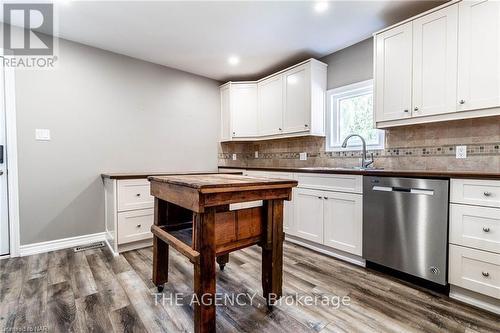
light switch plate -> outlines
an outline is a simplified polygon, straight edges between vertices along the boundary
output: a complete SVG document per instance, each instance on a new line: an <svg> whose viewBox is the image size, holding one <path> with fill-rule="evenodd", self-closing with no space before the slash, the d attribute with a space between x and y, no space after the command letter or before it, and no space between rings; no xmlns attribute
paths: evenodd
<svg viewBox="0 0 500 333"><path fill-rule="evenodd" d="M456 146L456 158L459 159L463 159L467 158L467 146Z"/></svg>
<svg viewBox="0 0 500 333"><path fill-rule="evenodd" d="M259 158L259 153L260 152L256 151L254 153L254 158L257 159Z"/></svg>
<svg viewBox="0 0 500 333"><path fill-rule="evenodd" d="M39 141L47 141L51 140L50 131L49 129L36 129L35 132L35 139Z"/></svg>
<svg viewBox="0 0 500 333"><path fill-rule="evenodd" d="M232 160L237 160L237 155L238 154L234 153L232 155Z"/></svg>
<svg viewBox="0 0 500 333"><path fill-rule="evenodd" d="M299 154L299 158L302 162L303 161L307 160L307 152L303 152Z"/></svg>

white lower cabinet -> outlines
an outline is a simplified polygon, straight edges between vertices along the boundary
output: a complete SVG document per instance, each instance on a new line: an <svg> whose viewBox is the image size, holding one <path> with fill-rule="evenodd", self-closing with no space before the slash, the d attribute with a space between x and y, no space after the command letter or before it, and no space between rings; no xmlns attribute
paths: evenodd
<svg viewBox="0 0 500 333"><path fill-rule="evenodd" d="M465 297L459 292L450 295L450 296L500 314L500 219L499 194L500 182L491 180L451 179L449 259L449 285L461 288L470 294Z"/></svg>
<svg viewBox="0 0 500 333"><path fill-rule="evenodd" d="M449 282L454 285L483 294L495 298L500 298L500 255L498 254L455 245L450 245L449 251L450 267Z"/></svg>
<svg viewBox="0 0 500 333"><path fill-rule="evenodd" d="M293 201L294 207L294 223L295 228L289 234L358 256L362 256L362 195L357 193L348 193L320 190L307 189L298 187Z"/></svg>
<svg viewBox="0 0 500 333"><path fill-rule="evenodd" d="M105 220L106 240L110 248L115 255L121 252L152 245L152 234L150 230L154 220L154 198L150 194L150 185L148 180L144 178L130 179L116 179L104 178L105 196Z"/></svg>
<svg viewBox="0 0 500 333"><path fill-rule="evenodd" d="M295 213L295 229L292 234L307 240L319 243L323 243L323 221L324 217L323 202L323 191L298 188L296 191L296 195L294 199Z"/></svg>
<svg viewBox="0 0 500 333"><path fill-rule="evenodd" d="M324 206L323 210L324 218L324 237L323 244L346 252L360 256L362 255L362 196L357 194L332 192L324 193Z"/></svg>

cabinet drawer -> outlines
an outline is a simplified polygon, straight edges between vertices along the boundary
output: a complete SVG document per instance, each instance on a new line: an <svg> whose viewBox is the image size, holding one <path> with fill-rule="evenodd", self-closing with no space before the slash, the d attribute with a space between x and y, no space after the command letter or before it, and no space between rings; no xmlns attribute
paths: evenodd
<svg viewBox="0 0 500 333"><path fill-rule="evenodd" d="M132 180L119 180L117 187L117 196L118 202L117 207L118 211L134 210L137 209L152 208L154 205L154 197L150 195L150 185L148 179L134 179Z"/></svg>
<svg viewBox="0 0 500 333"><path fill-rule="evenodd" d="M297 179L299 183L298 186L302 188L307 188L325 190L344 192L358 193L362 193L362 175L352 175L330 174L298 174Z"/></svg>
<svg viewBox="0 0 500 333"><path fill-rule="evenodd" d="M451 179L451 202L456 203L468 204L484 206L500 207L500 181L486 180L460 179Z"/></svg>
<svg viewBox="0 0 500 333"><path fill-rule="evenodd" d="M456 204L450 204L450 242L457 245L461 245L498 253L500 253L500 209L494 208L471 206Z"/></svg>
<svg viewBox="0 0 500 333"><path fill-rule="evenodd" d="M500 298L500 255L483 251L450 244L449 277L449 282L454 285L496 298Z"/></svg>
<svg viewBox="0 0 500 333"><path fill-rule="evenodd" d="M122 244L141 240L151 238L152 234L150 230L152 224L154 220L154 209L141 209L143 210L138 210L123 212L118 213L118 244Z"/></svg>

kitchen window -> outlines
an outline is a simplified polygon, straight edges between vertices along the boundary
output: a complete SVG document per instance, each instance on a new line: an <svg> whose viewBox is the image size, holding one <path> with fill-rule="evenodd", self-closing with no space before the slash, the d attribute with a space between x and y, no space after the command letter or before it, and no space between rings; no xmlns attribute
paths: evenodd
<svg viewBox="0 0 500 333"><path fill-rule="evenodd" d="M383 130L374 129L373 110L373 80L367 80L327 91L327 134L326 151L338 151L342 150L341 146L345 138L350 134L360 134L366 141L367 149L383 149L385 136ZM347 150L362 150L362 145L361 140L354 136L348 143Z"/></svg>

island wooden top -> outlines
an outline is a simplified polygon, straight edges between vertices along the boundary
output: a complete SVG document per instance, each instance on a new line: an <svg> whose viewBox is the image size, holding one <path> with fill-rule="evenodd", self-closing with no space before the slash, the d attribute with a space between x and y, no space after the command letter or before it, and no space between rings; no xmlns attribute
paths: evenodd
<svg viewBox="0 0 500 333"><path fill-rule="evenodd" d="M237 203L261 200L292 200L292 188L298 185L298 181L292 180L265 178L261 178L229 174L205 174L203 175L152 176L148 177L151 183L151 195L158 199L174 204L197 213L202 213L209 207L222 206Z"/></svg>
<svg viewBox="0 0 500 333"><path fill-rule="evenodd" d="M290 188L298 185L297 181L290 179L280 179L256 177L244 176L236 174L206 174L192 175L153 176L147 178L152 182L167 183L173 185L181 186L196 189L201 193L228 192L246 190L281 188Z"/></svg>

